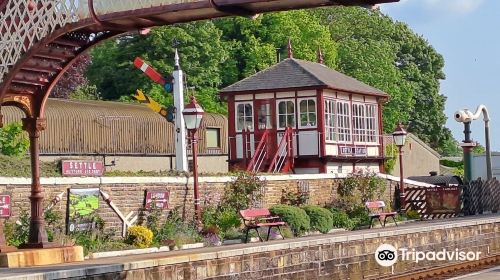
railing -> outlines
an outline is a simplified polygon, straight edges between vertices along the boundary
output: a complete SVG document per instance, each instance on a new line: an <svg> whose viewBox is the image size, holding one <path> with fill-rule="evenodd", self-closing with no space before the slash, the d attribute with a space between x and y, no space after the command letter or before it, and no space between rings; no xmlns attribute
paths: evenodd
<svg viewBox="0 0 500 280"><path fill-rule="evenodd" d="M293 168L294 155L293 148L293 143L292 139L293 135L293 128L287 128L281 140L276 153L274 156L272 161L268 169L268 172L276 173L284 170L285 172L292 168Z"/></svg>
<svg viewBox="0 0 500 280"><path fill-rule="evenodd" d="M265 159L266 159L268 147L267 139L269 135L269 131L267 130L266 130L259 141L259 143L250 162L247 167L247 171L256 172L260 171L260 169ZM245 131L244 130L243 136L244 142L247 143L247 139L249 134ZM245 159L246 158L247 154L244 154ZM246 150L244 147L244 151Z"/></svg>

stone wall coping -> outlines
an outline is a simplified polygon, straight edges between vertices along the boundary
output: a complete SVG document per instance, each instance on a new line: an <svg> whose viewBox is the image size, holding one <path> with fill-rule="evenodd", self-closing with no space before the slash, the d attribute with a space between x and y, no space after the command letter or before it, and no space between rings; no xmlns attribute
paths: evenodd
<svg viewBox="0 0 500 280"><path fill-rule="evenodd" d="M40 179L42 185L89 185L112 184L161 184L165 183L176 184L188 184L193 183L193 177L179 177L44 177ZM262 180L271 181L309 180L332 179L339 179L346 178L348 174L341 174L332 173L328 174L293 174L265 175L259 176ZM15 177L0 177L0 185L31 185L31 178ZM226 176L199 177L199 183L225 183L231 181L236 177ZM424 183L411 180L405 179L405 183L415 186L422 187L434 187L434 185ZM378 174L379 177L386 179L390 181L399 182L399 177L395 177L387 174Z"/></svg>
<svg viewBox="0 0 500 280"><path fill-rule="evenodd" d="M70 268L66 270L54 271L43 273L38 272L24 275L11 275L6 278L0 275L0 279L44 279L77 277L85 277L93 275L131 270L203 260L232 257L262 252L286 250L320 245L325 244L344 243L348 241L361 240L423 232L435 230L445 230L452 228L463 227L495 223L500 223L500 215L492 217L487 217L481 218L473 217L469 220L462 221L452 220L448 221L444 220L435 222L438 224L422 225L411 224L406 228L397 229L393 228L377 229L373 232L361 233L351 232L333 233L338 236L324 235L325 236L318 235L305 237L299 240L290 240L284 243L273 243L276 242L283 242L279 240L266 242L258 244L241 244L242 248L221 248L215 252L213 251L204 252L188 251L181 255L168 255L156 256L152 255L150 259L130 260L109 259L115 264L90 264L85 267L75 268Z"/></svg>

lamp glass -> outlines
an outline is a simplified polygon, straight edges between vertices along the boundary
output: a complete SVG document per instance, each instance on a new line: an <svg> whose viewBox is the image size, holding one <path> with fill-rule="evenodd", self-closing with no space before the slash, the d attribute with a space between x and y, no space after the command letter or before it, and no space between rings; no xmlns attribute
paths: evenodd
<svg viewBox="0 0 500 280"><path fill-rule="evenodd" d="M202 114L188 114L190 115L185 115L184 117L186 128L190 130L194 129L198 129L200 126L203 116Z"/></svg>
<svg viewBox="0 0 500 280"><path fill-rule="evenodd" d="M404 146L406 138L406 134L402 134L403 133L399 134L393 134L393 138L394 138L395 145L400 147Z"/></svg>

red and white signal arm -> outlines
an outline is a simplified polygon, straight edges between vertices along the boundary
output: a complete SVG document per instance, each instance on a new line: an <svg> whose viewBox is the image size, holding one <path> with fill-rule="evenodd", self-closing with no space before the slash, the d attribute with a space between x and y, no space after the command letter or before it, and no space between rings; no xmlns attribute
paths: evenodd
<svg viewBox="0 0 500 280"><path fill-rule="evenodd" d="M9 195L3 194L1 195L0 196L0 218L9 218L11 215L11 196Z"/></svg>

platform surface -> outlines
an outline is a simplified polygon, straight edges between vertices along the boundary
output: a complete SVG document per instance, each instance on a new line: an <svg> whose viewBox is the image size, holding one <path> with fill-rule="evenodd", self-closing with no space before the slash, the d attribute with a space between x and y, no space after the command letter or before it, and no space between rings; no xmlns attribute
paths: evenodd
<svg viewBox="0 0 500 280"><path fill-rule="evenodd" d="M208 247L196 249L137 255L87 260L83 262L37 267L8 269L0 268L0 280L8 280L22 279L26 280L35 279L54 279L74 277L83 277L87 275L93 275L102 273L144 268L156 266L160 261L163 265L167 264L194 261L219 255L224 256L249 254L270 249L277 250L287 248L291 246L308 246L308 244L318 244L323 240L338 240L342 242L353 240L360 240L382 236L390 236L436 229L500 222L500 214L483 215L426 221L422 221L404 224L397 227L392 226L384 228L369 229L353 231L348 231L290 239L246 244L240 244L217 247Z"/></svg>

